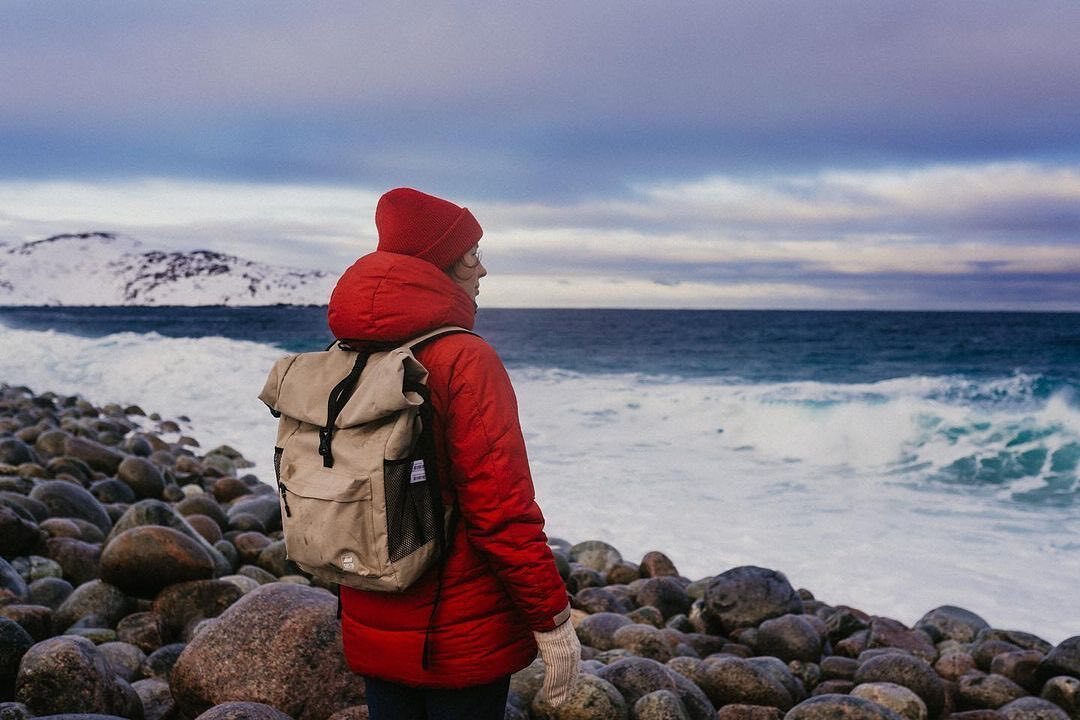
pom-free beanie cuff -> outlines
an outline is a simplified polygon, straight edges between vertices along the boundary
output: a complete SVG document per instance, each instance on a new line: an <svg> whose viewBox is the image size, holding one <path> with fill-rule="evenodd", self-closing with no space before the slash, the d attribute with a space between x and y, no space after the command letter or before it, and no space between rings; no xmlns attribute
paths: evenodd
<svg viewBox="0 0 1080 720"><path fill-rule="evenodd" d="M379 235L378 250L413 256L427 261L445 270L477 243L483 234L482 228L470 211L451 202L410 188L396 188L385 193L380 199L376 209L375 220Z"/></svg>

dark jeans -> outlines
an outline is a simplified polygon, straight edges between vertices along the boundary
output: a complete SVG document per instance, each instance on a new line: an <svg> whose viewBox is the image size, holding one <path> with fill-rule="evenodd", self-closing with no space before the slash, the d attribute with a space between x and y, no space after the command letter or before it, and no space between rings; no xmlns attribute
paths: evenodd
<svg viewBox="0 0 1080 720"><path fill-rule="evenodd" d="M510 677L506 677L489 684L458 689L416 688L365 676L367 706L371 720L504 720Z"/></svg>

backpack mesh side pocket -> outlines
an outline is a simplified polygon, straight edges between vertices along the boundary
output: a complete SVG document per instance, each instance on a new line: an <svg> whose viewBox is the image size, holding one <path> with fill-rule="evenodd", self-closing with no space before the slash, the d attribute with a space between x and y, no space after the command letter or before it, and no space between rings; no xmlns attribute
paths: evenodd
<svg viewBox="0 0 1080 720"><path fill-rule="evenodd" d="M384 480L387 526L387 540L390 562L396 562L406 557L436 538L439 528L438 518L434 507L431 484L424 473L424 463L422 459L407 458L399 460L384 460Z"/></svg>

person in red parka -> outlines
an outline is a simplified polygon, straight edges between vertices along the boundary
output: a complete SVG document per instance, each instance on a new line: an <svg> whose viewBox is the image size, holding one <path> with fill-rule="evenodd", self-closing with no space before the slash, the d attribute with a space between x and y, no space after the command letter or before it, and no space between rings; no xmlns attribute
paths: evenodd
<svg viewBox="0 0 1080 720"><path fill-rule="evenodd" d="M415 351L428 373L438 460L445 502L454 503L460 515L445 564L434 567L402 593L368 592L340 586L344 651L350 667L364 677L371 719L503 718L510 674L532 663L538 650L545 664L544 692L553 706L564 702L579 668L580 646L570 620L568 597L543 530L544 519L536 502L514 394L507 372L493 348L473 334L444 335ZM452 325L473 329L480 279L486 275L478 245L483 230L468 209L407 187L385 192L375 210L378 250L360 258L340 277L329 302L328 321L335 338L354 344L400 344L441 326Z"/></svg>

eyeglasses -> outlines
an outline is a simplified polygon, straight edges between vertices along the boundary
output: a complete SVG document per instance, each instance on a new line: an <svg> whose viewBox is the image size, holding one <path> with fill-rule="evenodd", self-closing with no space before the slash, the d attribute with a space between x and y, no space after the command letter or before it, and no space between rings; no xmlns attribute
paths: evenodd
<svg viewBox="0 0 1080 720"><path fill-rule="evenodd" d="M482 253L479 248L475 248L472 252L468 253L461 258L461 264L469 268L475 267L481 263L482 259Z"/></svg>

